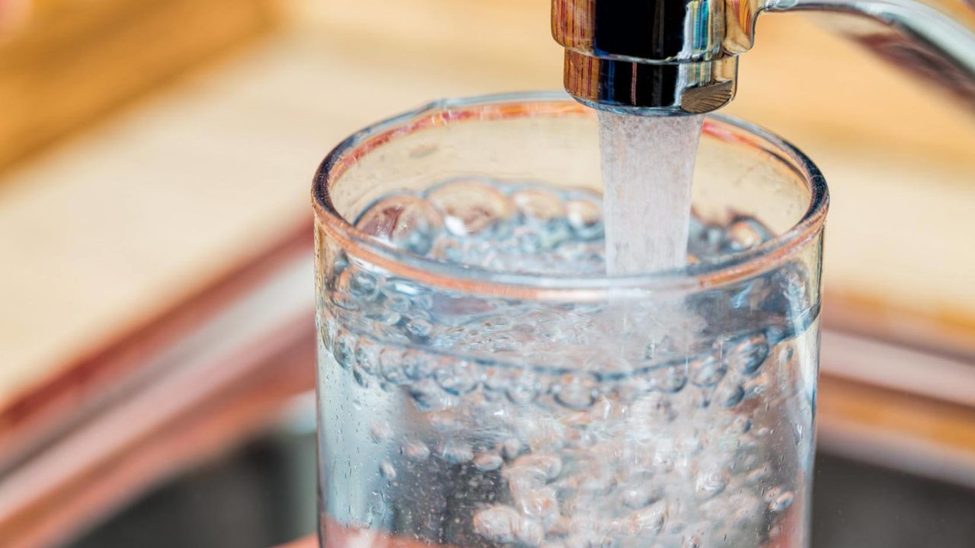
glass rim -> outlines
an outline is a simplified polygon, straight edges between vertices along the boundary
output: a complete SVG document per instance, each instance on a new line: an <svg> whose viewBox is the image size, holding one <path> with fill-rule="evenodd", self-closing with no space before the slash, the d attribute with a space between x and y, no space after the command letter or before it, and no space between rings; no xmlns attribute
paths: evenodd
<svg viewBox="0 0 975 548"><path fill-rule="evenodd" d="M542 112L538 107L547 106L550 111L590 116L591 110L578 103L567 94L558 92L522 92L436 100L371 125L349 136L328 153L316 172L311 193L316 218L344 250L355 249L354 255L399 276L423 280L424 285L435 285L465 293L492 294L515 298L543 299L549 296L560 299L598 297L608 293L683 292L715 288L766 272L795 256L823 230L829 203L829 194L825 179L816 165L800 150L775 134L753 124L723 115L708 114L704 124L704 132L716 138L722 127L731 128L736 134L722 137L774 153L790 162L809 187L810 197L807 211L789 230L751 249L718 259L663 271L618 275L568 275L504 272L428 258L396 248L361 231L339 213L332 202L328 183L342 175L356 159L392 140L425 128L451 123L511 118ZM484 118L485 107L493 107L490 113L496 118Z"/></svg>

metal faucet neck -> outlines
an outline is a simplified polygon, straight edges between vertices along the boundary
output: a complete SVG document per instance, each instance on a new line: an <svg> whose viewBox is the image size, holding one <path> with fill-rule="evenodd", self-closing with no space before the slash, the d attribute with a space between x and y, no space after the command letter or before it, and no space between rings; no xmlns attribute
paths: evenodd
<svg viewBox="0 0 975 548"><path fill-rule="evenodd" d="M553 36L565 49L564 83L568 92L582 102L601 109L644 115L682 115L708 113L732 101L737 89L737 57L753 46L756 17L763 11L819 10L857 17L840 18L839 30L901 67L939 83L975 108L975 3L967 4L962 0L779 0L553 0L552 21Z"/></svg>

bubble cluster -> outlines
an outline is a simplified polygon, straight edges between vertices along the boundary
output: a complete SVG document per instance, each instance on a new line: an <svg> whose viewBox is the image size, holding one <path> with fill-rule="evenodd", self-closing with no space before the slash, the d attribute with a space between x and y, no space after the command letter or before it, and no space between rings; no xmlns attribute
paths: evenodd
<svg viewBox="0 0 975 548"><path fill-rule="evenodd" d="M326 501L332 517L348 524L373 524L434 543L476 547L733 547L762 545L780 517L801 500L809 456L813 389L794 370L810 360L819 301L802 264L791 264L748 280L670 302L580 303L523 302L498 296L479 297L424 286L336 250L324 266L324 307L319 310L321 393L327 406L353 400L364 403L330 426L331 452L362 469L354 488L332 487L333 500L373 480L375 498ZM364 233L410 253L485 270L585 275L603 272L605 257L600 199L589 191L560 189L527 182L505 184L473 178L450 180L423 192L391 195L376 201L355 223ZM740 215L720 224L693 218L688 250L699 263L762 246L773 234L756 220Z"/></svg>

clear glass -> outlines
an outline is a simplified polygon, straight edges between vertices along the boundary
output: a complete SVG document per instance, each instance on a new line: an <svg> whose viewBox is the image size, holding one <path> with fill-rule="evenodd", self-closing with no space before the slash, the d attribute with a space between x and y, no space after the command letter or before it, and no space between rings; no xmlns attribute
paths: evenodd
<svg viewBox="0 0 975 548"><path fill-rule="evenodd" d="M592 111L556 94L527 94L438 102L361 131L337 147L322 164L314 185L317 282L320 544L329 547L365 546L736 547L807 547L819 332L822 233L828 200L826 185L817 168L797 149L760 129L721 116L706 119L694 177L691 265L675 271L609 278L598 270L600 178L596 121Z"/></svg>

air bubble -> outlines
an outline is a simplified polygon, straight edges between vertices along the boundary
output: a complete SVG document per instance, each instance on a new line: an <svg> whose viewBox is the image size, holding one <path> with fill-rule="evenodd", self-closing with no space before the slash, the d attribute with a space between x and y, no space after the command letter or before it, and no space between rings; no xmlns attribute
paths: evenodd
<svg viewBox="0 0 975 548"><path fill-rule="evenodd" d="M385 380L393 385L398 385L405 384L408 380L402 364L404 355L402 351L394 348L385 348L380 353L379 358L380 370Z"/></svg>
<svg viewBox="0 0 975 548"><path fill-rule="evenodd" d="M744 398L749 399L761 396L765 391L768 386L769 382L767 373L762 373L747 380L741 385L744 392Z"/></svg>
<svg viewBox="0 0 975 548"><path fill-rule="evenodd" d="M353 377L356 383L360 386L364 388L368 388L371 384L369 375L364 372L360 367L356 366L353 370Z"/></svg>
<svg viewBox="0 0 975 548"><path fill-rule="evenodd" d="M388 423L384 422L378 422L372 424L370 427L370 436L373 441L378 443L386 440L390 438L392 434L392 430Z"/></svg>
<svg viewBox="0 0 975 548"><path fill-rule="evenodd" d="M540 384L537 376L530 372L526 372L512 379L511 384L506 391L506 395L511 402L517 404L527 404L534 400L538 393Z"/></svg>
<svg viewBox="0 0 975 548"><path fill-rule="evenodd" d="M749 473L746 477L746 482L751 485L756 485L754 486L765 484L770 476L770 473L767 466L761 468L757 468Z"/></svg>
<svg viewBox="0 0 975 548"><path fill-rule="evenodd" d="M516 500L519 507L524 514L541 520L549 526L554 525L557 520L559 513L559 509L558 498L555 489L548 487L538 489L530 490L526 492L519 493Z"/></svg>
<svg viewBox="0 0 975 548"><path fill-rule="evenodd" d="M536 475L547 481L555 479L562 472L562 461L560 457L555 455L541 454L533 454L519 457L512 464L508 470L513 473L517 472L520 473L524 472Z"/></svg>
<svg viewBox="0 0 975 548"><path fill-rule="evenodd" d="M337 330L337 325L335 321L329 318L323 321L319 330L322 346L327 352L331 353L334 348L334 341Z"/></svg>
<svg viewBox="0 0 975 548"><path fill-rule="evenodd" d="M473 451L470 445L466 442L458 440L449 440L442 445L441 454L446 462L456 465L468 462L473 459Z"/></svg>
<svg viewBox="0 0 975 548"><path fill-rule="evenodd" d="M524 452L525 446L520 440L514 438L510 438L501 443L501 454L505 459L512 460L516 458Z"/></svg>
<svg viewBox="0 0 975 548"><path fill-rule="evenodd" d="M352 277L350 284L350 292L356 298L365 301L373 301L379 294L379 283L377 278L374 274L359 269Z"/></svg>
<svg viewBox="0 0 975 548"><path fill-rule="evenodd" d="M358 221L355 226L367 234L397 247L424 256L430 249L434 239L443 229L444 221L439 212L428 202L414 196L393 196L380 201L368 209Z"/></svg>
<svg viewBox="0 0 975 548"><path fill-rule="evenodd" d="M650 507L639 511L633 514L630 518L628 524L628 533L631 535L637 535L641 533L648 532L655 534L659 534L663 528L667 518L666 506L662 503L657 503Z"/></svg>
<svg viewBox="0 0 975 548"><path fill-rule="evenodd" d="M733 368L745 375L753 375L759 370L765 361L769 353L769 346L766 338L764 334L758 334L750 337L736 345L731 351L728 361Z"/></svg>
<svg viewBox="0 0 975 548"><path fill-rule="evenodd" d="M503 465L503 461L502 457L494 453L482 453L473 458L474 465L481 471L484 472L497 470Z"/></svg>
<svg viewBox="0 0 975 548"><path fill-rule="evenodd" d="M345 270L338 274L332 291L330 294L330 299L333 305L339 309L349 311L358 311L360 307L358 299L352 294L351 287L351 282L353 273L351 268Z"/></svg>
<svg viewBox="0 0 975 548"><path fill-rule="evenodd" d="M733 420L732 426L735 432L743 434L751 430L752 426L752 421L748 417L742 416L738 416Z"/></svg>
<svg viewBox="0 0 975 548"><path fill-rule="evenodd" d="M515 541L515 527L521 519L514 509L504 506L495 506L478 511L473 518L474 529L477 533L493 542L500 543L510 543Z"/></svg>
<svg viewBox="0 0 975 548"><path fill-rule="evenodd" d="M651 385L656 389L666 393L675 393L679 392L686 386L688 378L684 366L669 366L655 369L651 374L650 379Z"/></svg>
<svg viewBox="0 0 975 548"><path fill-rule="evenodd" d="M592 406L596 399L597 393L593 382L589 378L572 375L569 375L564 377L554 389L554 396L556 401L562 405L569 408L578 410L587 409Z"/></svg>
<svg viewBox="0 0 975 548"><path fill-rule="evenodd" d="M387 294L385 306L391 313L395 313L398 317L402 314L408 313L411 307L410 297L405 295L393 293L388 295Z"/></svg>
<svg viewBox="0 0 975 548"><path fill-rule="evenodd" d="M382 348L378 345L366 339L360 339L356 345L355 354L355 362L359 370L363 373L371 375L375 373L375 368L378 364L380 352Z"/></svg>
<svg viewBox="0 0 975 548"><path fill-rule="evenodd" d="M704 387L712 386L718 383L724 376L727 370L725 366L719 360L712 356L692 362L690 366L690 380L694 385Z"/></svg>
<svg viewBox="0 0 975 548"><path fill-rule="evenodd" d="M419 344L426 344L429 342L434 331L434 327L432 323L422 318L412 318L407 321L405 328L407 335L410 339L412 341Z"/></svg>
<svg viewBox="0 0 975 548"><path fill-rule="evenodd" d="M430 356L414 350L409 350L403 353L400 366L407 378L414 380L422 380L431 375L433 371L433 367Z"/></svg>
<svg viewBox="0 0 975 548"><path fill-rule="evenodd" d="M547 220L563 216L565 212L565 208L561 199L556 195L549 191L541 189L524 189L516 192L511 195L511 199L519 212L528 217L541 220Z"/></svg>
<svg viewBox="0 0 975 548"><path fill-rule="evenodd" d="M788 508L794 500L795 496L793 492L776 487L777 488L772 488L767 491L764 498L769 504L769 510L773 512L780 512Z"/></svg>
<svg viewBox="0 0 975 548"><path fill-rule="evenodd" d="M466 236L481 233L501 222L510 219L513 213L513 207L506 197L497 190L486 184L479 182L460 181L443 184L433 188L428 192L427 197L430 203L443 213L445 226L449 232L457 236Z"/></svg>
<svg viewBox="0 0 975 548"><path fill-rule="evenodd" d="M477 370L467 362L458 361L449 366L438 369L435 375L437 381L444 390L448 393L457 396L462 396L474 390L477 385Z"/></svg>
<svg viewBox="0 0 975 548"><path fill-rule="evenodd" d="M762 226L750 219L744 219L733 223L727 230L727 235L728 239L727 243L729 250L735 252L747 250L757 246L769 237Z"/></svg>
<svg viewBox="0 0 975 548"><path fill-rule="evenodd" d="M393 464L388 461L383 461L380 466L380 472L384 478L390 481L394 480L397 476L397 473Z"/></svg>
<svg viewBox="0 0 975 548"><path fill-rule="evenodd" d="M604 232L602 217L602 208L600 204L589 200L572 200L566 205L567 213L567 218L570 226L578 237L584 240L590 240L601 238Z"/></svg>
<svg viewBox="0 0 975 548"><path fill-rule="evenodd" d="M626 489L623 493L621 499L624 505L632 509L640 509L645 507L656 501L659 497L659 493L657 493L652 489L644 487Z"/></svg>
<svg viewBox="0 0 975 548"><path fill-rule="evenodd" d="M729 479L729 474L725 470L718 468L712 468L698 475L695 484L696 493L700 499L709 499L714 497L721 493L727 487Z"/></svg>
<svg viewBox="0 0 975 548"><path fill-rule="evenodd" d="M348 331L341 330L337 335L334 345L333 355L338 364L348 370L355 362L355 339Z"/></svg>
<svg viewBox="0 0 975 548"><path fill-rule="evenodd" d="M430 456L431 452L428 446L422 442L417 440L413 440L405 443L401 449L404 456L409 460L413 462L420 462L425 460Z"/></svg>
<svg viewBox="0 0 975 548"><path fill-rule="evenodd" d="M794 499L794 494L791 492L785 492L772 501L769 506L772 512L780 512L784 510L789 507L792 503Z"/></svg>
<svg viewBox="0 0 975 548"><path fill-rule="evenodd" d="M605 469L600 469L595 471L591 474L581 479L578 484L578 488L586 497L593 498L601 498L609 495L617 487L618 483L616 477L609 471Z"/></svg>
<svg viewBox="0 0 975 548"><path fill-rule="evenodd" d="M535 547L540 545L545 536L545 532L541 525L538 521L533 519L520 518L515 522L514 533L515 538L523 545L529 547Z"/></svg>
<svg viewBox="0 0 975 548"><path fill-rule="evenodd" d="M410 386L409 391L410 395L418 409L422 411L427 411L437 409L443 409L450 406L450 402L447 396L436 382L431 379L426 379L414 383Z"/></svg>
<svg viewBox="0 0 975 548"><path fill-rule="evenodd" d="M734 383L730 383L726 382L717 388L712 397L713 401L723 408L732 408L739 404L744 398L745 392L741 385Z"/></svg>

